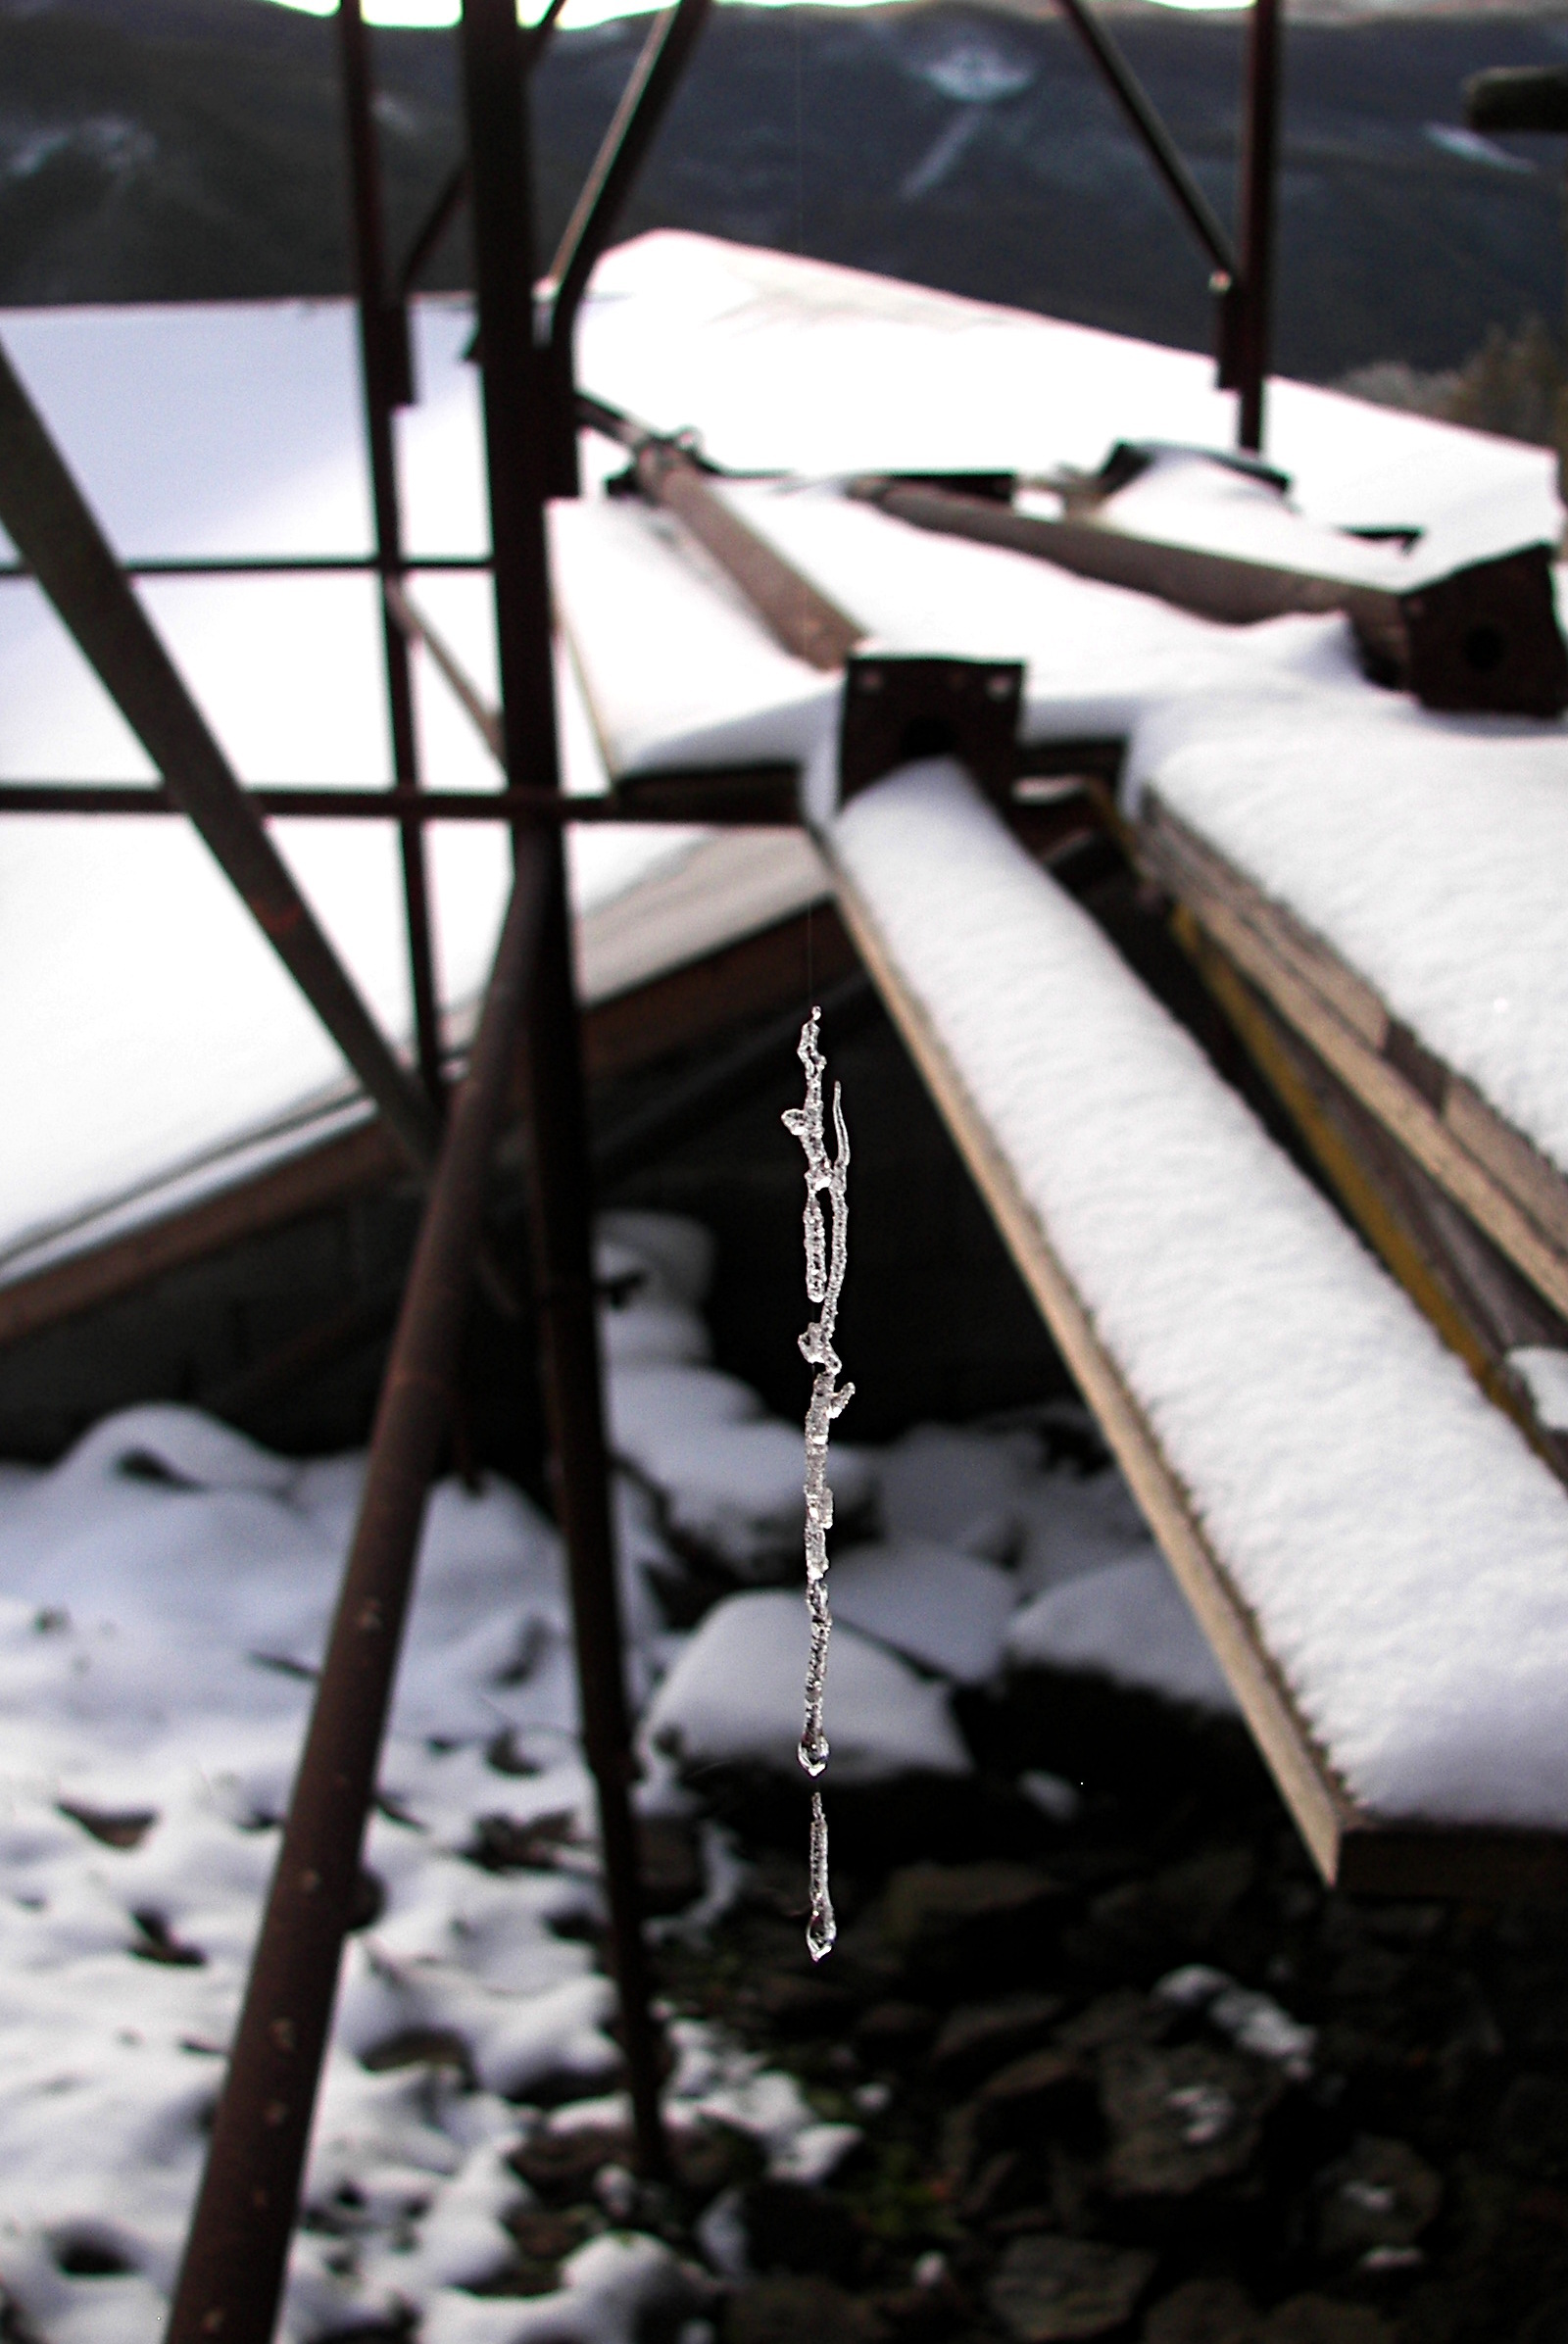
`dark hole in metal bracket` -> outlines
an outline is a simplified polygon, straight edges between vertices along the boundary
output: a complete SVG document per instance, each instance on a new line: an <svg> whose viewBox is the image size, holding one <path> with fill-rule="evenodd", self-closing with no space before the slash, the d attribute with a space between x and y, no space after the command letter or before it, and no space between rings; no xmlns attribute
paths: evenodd
<svg viewBox="0 0 1568 2344"><path fill-rule="evenodd" d="M1461 569L1402 597L1399 606L1408 634L1408 686L1430 709L1475 709L1547 717L1559 714L1568 703L1568 656L1556 621L1550 550L1542 544Z"/></svg>
<svg viewBox="0 0 1568 2344"><path fill-rule="evenodd" d="M847 661L840 739L841 801L845 802L892 771L923 758L948 755L964 766L991 799L1006 803L1018 764L1017 733L1023 683L1022 662L867 655L854 656Z"/></svg>

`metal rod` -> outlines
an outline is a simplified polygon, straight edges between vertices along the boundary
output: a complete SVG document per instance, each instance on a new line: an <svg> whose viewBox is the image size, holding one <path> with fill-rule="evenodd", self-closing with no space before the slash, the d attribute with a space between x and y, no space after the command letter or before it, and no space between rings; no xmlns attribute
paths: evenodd
<svg viewBox="0 0 1568 2344"><path fill-rule="evenodd" d="M563 856L559 834L516 843L545 861L549 882L538 975L526 1017L524 1102L530 1199L529 1226L557 1503L568 1559L585 1754L596 1783L614 1972L639 2159L651 2175L668 2170L660 2105L661 2048L653 2018L628 1787L632 1765L605 1441L590 1240L591 1183ZM515 0L464 0L461 27L464 87L472 173L472 217L507 772L512 782L559 787L549 588L544 523L547 475L542 431L545 389L533 345L531 177Z"/></svg>
<svg viewBox="0 0 1568 2344"><path fill-rule="evenodd" d="M337 19L365 413L376 556L381 575L383 661L394 774L399 787L418 788L420 772L409 644L389 605L402 562L402 526L393 423L395 409L413 403L408 313L402 301L387 298L380 159L373 114L369 34L358 0L338 0ZM416 1057L426 1093L438 1114L445 1099L429 880L422 828L412 818L402 821L399 845Z"/></svg>
<svg viewBox="0 0 1568 2344"><path fill-rule="evenodd" d="M592 270L609 239L682 77L708 16L710 0L680 0L655 19L536 298L547 319L549 470L551 494L575 497L579 487L573 386L573 344L576 316Z"/></svg>
<svg viewBox="0 0 1568 2344"><path fill-rule="evenodd" d="M439 190L424 220L415 236L399 272L398 291L401 299L407 301L415 289L417 280L456 218L467 196L468 170L466 157L455 165Z"/></svg>
<svg viewBox="0 0 1568 2344"><path fill-rule="evenodd" d="M468 165L466 157L456 164L437 193L426 218L414 238L398 277L399 298L406 303L414 291L417 280L469 195ZM542 17L523 30L522 45L524 70L530 73L541 60L566 0L550 0Z"/></svg>
<svg viewBox="0 0 1568 2344"><path fill-rule="evenodd" d="M1159 116L1122 55L1084 0L1057 0L1144 145L1152 163L1216 270L1234 279L1238 272L1238 257L1223 224L1174 144Z"/></svg>
<svg viewBox="0 0 1568 2344"><path fill-rule="evenodd" d="M430 1103L393 1052L293 880L159 638L4 352L0 347L0 519L154 763L415 1164L427 1171L435 1153L436 1126Z"/></svg>
<svg viewBox="0 0 1568 2344"><path fill-rule="evenodd" d="M359 789L297 785L244 790L248 804L267 819L416 821L422 825L450 820L509 825L656 824L794 827L785 798L798 778L795 766L767 763L722 770L671 770L637 775L624 795L573 796L527 786L491 791ZM185 809L168 790L157 785L0 781L0 815L179 816Z"/></svg>
<svg viewBox="0 0 1568 2344"><path fill-rule="evenodd" d="M1280 0L1253 0L1247 64L1247 98L1241 176L1242 200L1241 297L1236 323L1236 385L1238 392L1238 446L1258 452L1263 447L1265 388L1271 345L1274 225L1280 87Z"/></svg>
<svg viewBox="0 0 1568 2344"><path fill-rule="evenodd" d="M425 1506L450 1414L482 1218L487 1171L507 1094L549 894L549 852L541 840L522 854L466 1077L453 1102L381 1389L361 1506L166 2335L169 2344L268 2344L273 2330L345 1936L352 1920L366 1820L372 1795Z"/></svg>
<svg viewBox="0 0 1568 2344"><path fill-rule="evenodd" d="M638 480L649 500L669 509L726 570L786 649L823 673L841 670L851 653L866 639L865 631L760 537L721 497L685 453L670 442L650 437L635 459Z"/></svg>
<svg viewBox="0 0 1568 2344"><path fill-rule="evenodd" d="M500 713L483 697L447 643L398 583L388 580L384 590L388 610L406 641L418 641L427 651L437 668L474 725L492 756L499 761L504 761Z"/></svg>
<svg viewBox="0 0 1568 2344"><path fill-rule="evenodd" d="M119 564L122 575L132 578L288 576L316 574L375 574L381 565L374 555L356 556L238 557L183 557L135 560ZM490 570L489 554L473 556L405 556L401 565L404 573ZM0 581L31 579L34 573L25 562L0 562Z"/></svg>

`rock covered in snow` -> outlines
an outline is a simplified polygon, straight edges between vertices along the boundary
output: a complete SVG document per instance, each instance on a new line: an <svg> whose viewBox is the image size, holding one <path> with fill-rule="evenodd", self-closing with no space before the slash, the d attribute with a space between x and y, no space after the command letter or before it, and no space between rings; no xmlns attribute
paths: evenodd
<svg viewBox="0 0 1568 2344"><path fill-rule="evenodd" d="M643 1733L651 1746L688 1766L760 1764L796 1776L803 1720L802 1686L808 1645L808 1626L801 1597L785 1590L760 1590L728 1598L710 1611L665 1677L645 1717ZM834 1641L829 1680L829 1730L836 1780L864 1782L915 1771L958 1776L973 1765L954 1726L943 1687L919 1677L894 1654L848 1628Z"/></svg>
<svg viewBox="0 0 1568 2344"><path fill-rule="evenodd" d="M1007 1625L1018 1600L1018 1584L1010 1573L972 1554L910 1538L900 1542L851 1549L832 1565L830 1592L835 1620L873 1636L903 1655L960 1684L979 1684L992 1677L1002 1663Z"/></svg>
<svg viewBox="0 0 1568 2344"><path fill-rule="evenodd" d="M1093 1672L1125 1685L1145 1687L1211 1710L1234 1710L1236 1701L1193 1614L1163 1560L1152 1551L1145 1558L1120 1561L1071 1577L1029 1601L1012 1618L1005 1636L1007 1657L1014 1666Z"/></svg>

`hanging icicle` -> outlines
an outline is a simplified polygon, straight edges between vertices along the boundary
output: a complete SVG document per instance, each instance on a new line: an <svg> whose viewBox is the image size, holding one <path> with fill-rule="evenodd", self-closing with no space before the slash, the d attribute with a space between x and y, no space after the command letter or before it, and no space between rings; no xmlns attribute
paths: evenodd
<svg viewBox="0 0 1568 2344"><path fill-rule="evenodd" d="M822 1080L826 1062L819 1049L820 1007L814 1007L802 1029L797 1052L807 1074L804 1105L786 1111L781 1120L805 1150L807 1198L804 1215L807 1293L820 1313L799 1338L801 1353L815 1372L805 1425L806 1590L811 1636L806 1683L805 1727L798 1756L812 1781L823 1773L830 1752L822 1716L831 1620L826 1584L829 1561L825 1537L833 1522L833 1497L826 1477L830 1428L854 1394L854 1384L837 1385L842 1366L833 1344L837 1312L847 1261L848 1222L847 1182L850 1148L837 1082L832 1104L837 1156L828 1157L824 1125ZM820 1791L813 1788L810 1832L810 1916L807 1935L812 1959L819 1962L832 1948L837 1930L829 1891L826 1821ZM830 1204L826 1220L819 1199L825 1191Z"/></svg>

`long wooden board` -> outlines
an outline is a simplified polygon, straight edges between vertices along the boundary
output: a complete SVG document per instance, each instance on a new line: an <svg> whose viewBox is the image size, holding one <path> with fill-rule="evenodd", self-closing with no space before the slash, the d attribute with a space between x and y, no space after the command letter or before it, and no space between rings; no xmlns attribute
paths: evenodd
<svg viewBox="0 0 1568 2344"><path fill-rule="evenodd" d="M1187 907L1178 905L1172 924L1200 976L1292 1120L1321 1171L1372 1245L1448 1345L1463 1359L1488 1397L1511 1416L1559 1479L1568 1485L1568 1437L1544 1422L1509 1354L1522 1345L1568 1350L1568 1326L1360 1103L1238 970Z"/></svg>
<svg viewBox="0 0 1568 2344"><path fill-rule="evenodd" d="M404 1161L377 1119L311 1146L188 1206L156 1214L128 1231L83 1244L80 1250L0 1288L0 1349L118 1298L266 1231L339 1205L400 1178ZM809 974L819 984L831 984L853 965L853 953L830 902L794 913L585 1005L581 1018L585 1071L591 1083L620 1077L670 1051L694 1048L734 1022L801 998ZM622 942L622 975L637 963ZM755 890L748 901L754 910L770 899ZM594 964L602 978L612 966Z"/></svg>
<svg viewBox="0 0 1568 2344"><path fill-rule="evenodd" d="M1029 1291L1089 1403L1241 1705L1247 1724L1325 1881L1350 1889L1399 1895L1487 1896L1561 1892L1568 1887L1568 1840L1549 1833L1383 1827L1357 1804L1307 1726L1244 1599L1211 1541L1200 1509L1161 1445L1137 1393L1099 1336L1090 1299L1081 1294L917 999L883 941L874 916L842 865L834 867L835 885L844 921Z"/></svg>
<svg viewBox="0 0 1568 2344"><path fill-rule="evenodd" d="M1568 1316L1568 1184L1561 1172L1393 1016L1373 990L1325 945L1200 839L1151 791L1141 810L1133 841L1144 868L1190 909L1230 959L1429 1175L1466 1211L1557 1312Z"/></svg>

